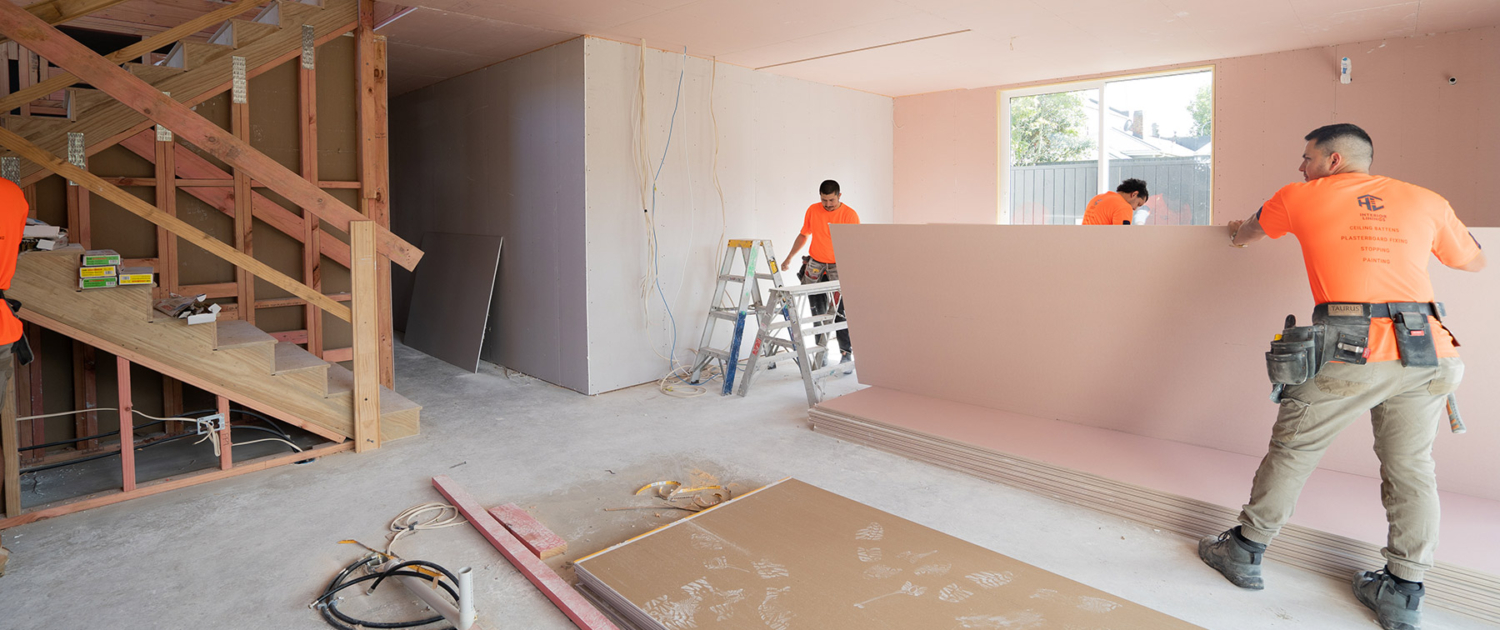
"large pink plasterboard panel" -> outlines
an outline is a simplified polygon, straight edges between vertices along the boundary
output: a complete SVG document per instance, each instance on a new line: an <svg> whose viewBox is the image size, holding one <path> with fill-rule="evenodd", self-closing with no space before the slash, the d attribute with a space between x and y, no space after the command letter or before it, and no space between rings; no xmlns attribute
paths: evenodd
<svg viewBox="0 0 1500 630"><path fill-rule="evenodd" d="M895 146L897 218L902 223L956 222L994 223L996 211L995 168L999 158L994 101L998 90L1214 64L1215 68L1214 221L1219 224L1248 215L1281 186L1297 179L1304 134L1330 122L1354 122L1370 129L1377 147L1374 171L1431 188L1448 198L1461 218L1473 226L1500 226L1500 206L1487 201L1486 179L1500 170L1500 128L1493 111L1500 97L1500 27L1488 27L1431 36L1392 39L1188 63L1106 75L1068 76L1046 81L944 92L896 98ZM1349 56L1354 63L1353 83L1341 86L1337 78L1339 58ZM964 160L956 168L945 168L949 154ZM947 196L947 190L964 191L963 196ZM1458 84L1448 85L1448 77L1458 77Z"/></svg>
<svg viewBox="0 0 1500 630"><path fill-rule="evenodd" d="M1245 250L1228 247L1224 228L925 225L834 226L851 335L856 341L861 382L905 392L1256 456L1263 454L1277 407L1269 401L1263 354L1288 313L1306 323L1313 304L1295 238L1263 242ZM1500 381L1500 330L1492 326L1500 305L1500 283L1494 270L1473 275L1432 265L1437 297L1449 305L1448 324L1463 343L1468 370L1459 397L1472 422L1468 435L1440 434L1436 448L1443 490L1500 500L1500 425L1483 420L1500 413L1500 391L1490 385ZM1349 428L1324 458L1324 469L1375 477L1378 469L1367 422ZM1500 227L1473 230L1481 243L1500 243Z"/></svg>
<svg viewBox="0 0 1500 630"><path fill-rule="evenodd" d="M872 387L821 403L823 409L924 434L1101 476L1106 478L1234 509L1246 502L1260 457L1239 454L1053 420L1042 419L876 387ZM1384 545L1388 532L1378 479L1322 469L1315 472L1302 493L1291 523L1377 545ZM1500 519L1500 502L1446 492L1441 495L1443 514L1437 560L1500 575L1500 543L1491 530Z"/></svg>
<svg viewBox="0 0 1500 630"><path fill-rule="evenodd" d="M996 142L997 124L996 92L992 90L962 90L902 98L895 101L894 214L897 223L995 223L997 162Z"/></svg>

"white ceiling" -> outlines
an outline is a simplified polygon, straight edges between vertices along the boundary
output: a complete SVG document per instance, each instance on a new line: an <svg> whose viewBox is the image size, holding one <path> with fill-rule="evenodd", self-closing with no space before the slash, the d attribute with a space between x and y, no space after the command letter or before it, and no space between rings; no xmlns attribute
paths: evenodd
<svg viewBox="0 0 1500 630"><path fill-rule="evenodd" d="M752 68L776 66L765 71L893 96L959 88L971 88L1362 41L1438 33L1500 24L1500 0L1267 0L1255 3L1224 0L700 0L420 0L415 10L381 28L390 41L392 95L397 94L584 34L675 50ZM840 54L925 37L929 39Z"/></svg>

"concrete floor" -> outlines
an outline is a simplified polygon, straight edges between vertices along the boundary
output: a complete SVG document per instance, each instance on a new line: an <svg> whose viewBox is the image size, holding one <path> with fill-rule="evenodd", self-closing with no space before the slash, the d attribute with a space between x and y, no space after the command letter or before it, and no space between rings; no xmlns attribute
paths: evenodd
<svg viewBox="0 0 1500 630"><path fill-rule="evenodd" d="M160 628L313 629L327 627L308 605L340 567L361 555L342 538L382 547L388 521L406 507L442 499L430 486L430 476L449 474L487 505L513 501L535 510L545 523L570 541L570 558L596 550L676 517L650 510L604 512L601 508L643 504L630 490L661 477L699 476L752 485L791 476L1210 629L1318 628L1327 630L1375 628L1371 615L1351 597L1347 583L1276 564L1267 566L1267 591L1239 591L1197 560L1193 540L814 433L807 428L802 387L790 370L771 372L747 398L670 399L648 385L590 398L490 366L473 375L398 346L398 390L424 406L422 434L367 455L339 454L305 466L288 466L23 526L0 533L13 556L0 583L0 615L6 628ZM566 629L574 626L470 527L419 532L397 544L396 552L453 567L473 565L481 617L489 628ZM1430 608L1425 628L1470 629L1492 626ZM354 595L345 610L401 607ZM859 387L848 377L829 386L835 394Z"/></svg>

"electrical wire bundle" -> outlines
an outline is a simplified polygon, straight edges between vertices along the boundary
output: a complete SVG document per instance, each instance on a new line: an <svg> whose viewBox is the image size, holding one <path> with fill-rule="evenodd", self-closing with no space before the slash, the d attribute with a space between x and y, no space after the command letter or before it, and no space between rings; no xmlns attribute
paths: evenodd
<svg viewBox="0 0 1500 630"><path fill-rule="evenodd" d="M368 621L355 618L339 610L337 593L357 584L373 581L366 593L371 593L389 577L412 577L431 582L450 596L457 608L459 600L456 577L446 569L434 563L417 560L400 562L385 570L377 569L383 562L397 558L378 553L372 553L345 567L331 582L319 598L309 606L318 610L329 625L340 630L355 630L359 628L410 628L446 621L442 615L411 621L385 622ZM367 574L353 579L348 578L360 569L366 570ZM453 626L449 625L440 630L453 630Z"/></svg>

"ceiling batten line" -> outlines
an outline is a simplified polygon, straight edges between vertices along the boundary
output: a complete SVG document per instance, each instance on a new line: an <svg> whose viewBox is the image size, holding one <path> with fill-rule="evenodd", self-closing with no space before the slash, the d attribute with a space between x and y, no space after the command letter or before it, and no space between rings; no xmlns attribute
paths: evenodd
<svg viewBox="0 0 1500 630"><path fill-rule="evenodd" d="M969 32L973 29L961 30L904 40L844 51L785 62L755 68L755 70L762 70L805 62L871 50L932 39L955 35Z"/></svg>
<svg viewBox="0 0 1500 630"><path fill-rule="evenodd" d="M421 7L414 6L407 7L395 13L381 21L372 28L372 30L378 30L416 11Z"/></svg>

